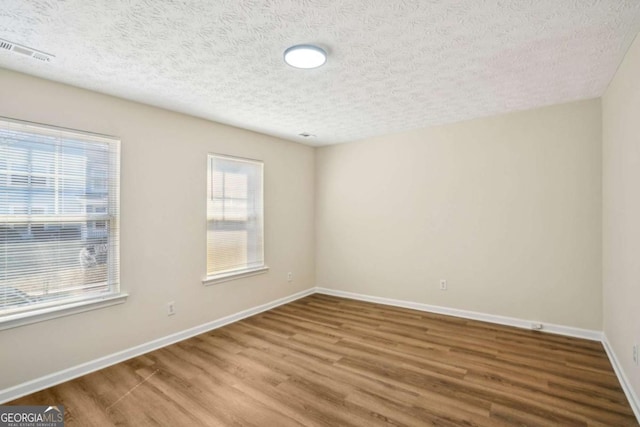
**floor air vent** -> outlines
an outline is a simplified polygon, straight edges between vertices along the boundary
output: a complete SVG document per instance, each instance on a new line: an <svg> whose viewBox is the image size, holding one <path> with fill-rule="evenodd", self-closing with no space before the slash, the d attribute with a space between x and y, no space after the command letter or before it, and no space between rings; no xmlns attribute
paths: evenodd
<svg viewBox="0 0 640 427"><path fill-rule="evenodd" d="M30 57L43 62L51 62L56 56L40 51L2 39L0 39L0 50L4 50L12 52L18 54Z"/></svg>

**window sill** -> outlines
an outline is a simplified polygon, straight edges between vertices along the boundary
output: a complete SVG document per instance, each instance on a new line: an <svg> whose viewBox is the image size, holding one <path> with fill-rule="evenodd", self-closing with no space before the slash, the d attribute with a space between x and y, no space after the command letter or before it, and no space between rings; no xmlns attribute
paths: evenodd
<svg viewBox="0 0 640 427"><path fill-rule="evenodd" d="M265 273L269 270L269 266L263 266L263 267L226 273L216 275L208 276L202 280L203 285L207 286L238 279Z"/></svg>
<svg viewBox="0 0 640 427"><path fill-rule="evenodd" d="M81 301L74 302L57 306L43 308L0 317L0 330L4 330L65 316L124 303L129 295L125 293L115 294L104 297Z"/></svg>

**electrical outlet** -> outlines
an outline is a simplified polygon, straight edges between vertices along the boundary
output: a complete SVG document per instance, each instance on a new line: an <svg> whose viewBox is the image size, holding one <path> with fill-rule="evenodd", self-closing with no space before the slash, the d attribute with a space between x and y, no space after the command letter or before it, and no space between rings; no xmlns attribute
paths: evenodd
<svg viewBox="0 0 640 427"><path fill-rule="evenodd" d="M638 353L639 349L638 348L638 344L635 344L633 347L633 360L636 366L638 366L639 362L639 357Z"/></svg>
<svg viewBox="0 0 640 427"><path fill-rule="evenodd" d="M444 290L443 291L447 290L447 281L445 279L441 279L440 282L440 290Z"/></svg>
<svg viewBox="0 0 640 427"><path fill-rule="evenodd" d="M288 282L292 282L293 277L292 272L288 272L287 275L287 280Z"/></svg>
<svg viewBox="0 0 640 427"><path fill-rule="evenodd" d="M175 302L172 301L172 302L167 303L167 315L170 316L175 315Z"/></svg>

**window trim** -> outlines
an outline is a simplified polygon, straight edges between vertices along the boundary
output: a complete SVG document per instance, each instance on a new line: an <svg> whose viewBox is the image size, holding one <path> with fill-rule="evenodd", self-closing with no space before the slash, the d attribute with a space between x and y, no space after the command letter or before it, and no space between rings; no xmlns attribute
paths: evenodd
<svg viewBox="0 0 640 427"><path fill-rule="evenodd" d="M120 292L118 293L111 293L104 296L95 297L78 301L30 310L4 316L0 320L0 331L26 325L84 312L124 303L128 297L127 293Z"/></svg>
<svg viewBox="0 0 640 427"><path fill-rule="evenodd" d="M206 276L202 281L203 285L208 286L217 284L238 279L257 275L269 272L269 268L265 263L265 265L258 267L247 269L236 270L228 272L218 273L220 274Z"/></svg>
<svg viewBox="0 0 640 427"><path fill-rule="evenodd" d="M202 280L202 284L207 286L257 275L267 273L269 270L266 260L266 241L264 198L265 196L264 161L256 159L242 157L218 153L209 152L207 155L207 203L212 190L211 187L211 164L213 157L218 157L233 160L255 163L260 163L262 167L261 172L261 182L262 212L260 224L262 235L262 265L251 267L247 267L231 270L222 271L215 274L207 274ZM206 218L207 224L209 220L208 209L207 207ZM205 271L209 270L205 261Z"/></svg>
<svg viewBox="0 0 640 427"><path fill-rule="evenodd" d="M90 218L86 214L79 219L86 220L104 220L114 224L114 235L118 245L110 250L116 262L107 265L107 280L109 291L101 294L92 294L82 297L63 299L46 304L20 310L6 314L0 314L0 331L21 326L124 303L128 297L128 293L123 292L120 274L120 221L121 139L115 136L62 127L0 116L0 121L10 125L14 124L33 134L49 136L51 132L74 139L86 137L87 141L107 143L110 147L114 147L114 157L110 157L110 162L115 160L114 193L109 198L115 202L117 215L106 213ZM59 220L59 216L45 215L38 215L39 219L44 221L52 219ZM14 219L24 216L28 221L33 215L4 215L10 218ZM36 175L45 177L48 187L50 174L42 173L36 173ZM8 176L12 171L8 164L5 171ZM25 174L30 178L31 174ZM66 219L74 219L70 216Z"/></svg>

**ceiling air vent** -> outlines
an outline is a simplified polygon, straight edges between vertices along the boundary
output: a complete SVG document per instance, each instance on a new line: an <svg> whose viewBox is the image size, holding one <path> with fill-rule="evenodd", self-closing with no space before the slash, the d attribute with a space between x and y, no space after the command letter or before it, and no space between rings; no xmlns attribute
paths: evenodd
<svg viewBox="0 0 640 427"><path fill-rule="evenodd" d="M12 52L18 54L30 57L43 62L51 62L56 56L47 53L30 48L25 46L10 42L6 40L0 39L0 49Z"/></svg>
<svg viewBox="0 0 640 427"><path fill-rule="evenodd" d="M10 43L0 39L0 48L7 50L11 50L13 48L13 44Z"/></svg>

